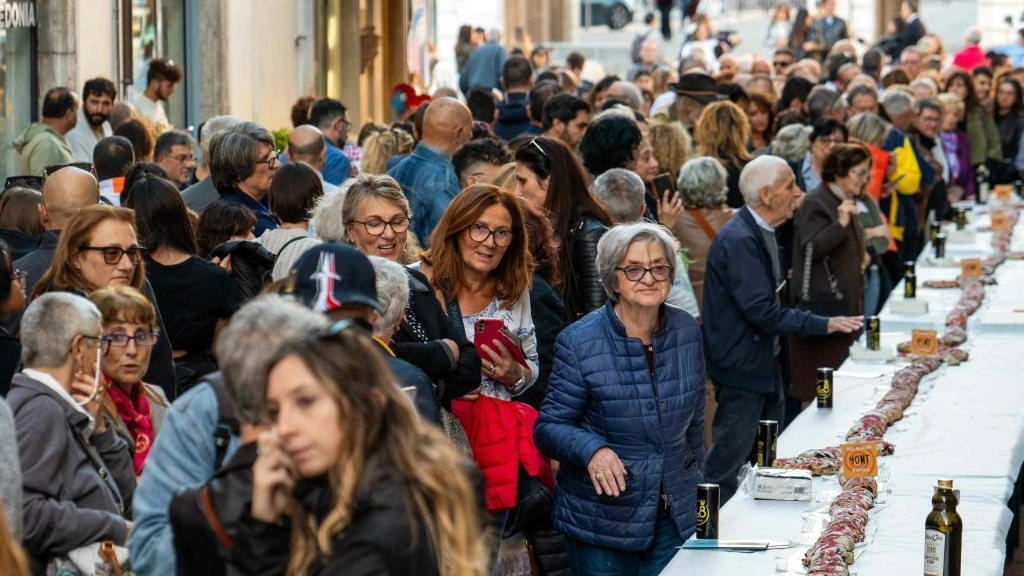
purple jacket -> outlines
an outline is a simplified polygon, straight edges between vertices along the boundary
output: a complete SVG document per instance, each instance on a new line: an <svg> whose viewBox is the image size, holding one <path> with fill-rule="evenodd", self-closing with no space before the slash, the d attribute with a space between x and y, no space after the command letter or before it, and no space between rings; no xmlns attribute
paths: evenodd
<svg viewBox="0 0 1024 576"><path fill-rule="evenodd" d="M976 190L976 184L974 178L974 171L971 162L971 153L969 140L966 132L958 130L953 133L956 139L956 158L958 165L958 170L951 175L951 182L947 183L949 185L961 185L964 189L964 198L970 198L975 196ZM942 140L944 150L948 161L951 155L951 151L946 142L945 135Z"/></svg>

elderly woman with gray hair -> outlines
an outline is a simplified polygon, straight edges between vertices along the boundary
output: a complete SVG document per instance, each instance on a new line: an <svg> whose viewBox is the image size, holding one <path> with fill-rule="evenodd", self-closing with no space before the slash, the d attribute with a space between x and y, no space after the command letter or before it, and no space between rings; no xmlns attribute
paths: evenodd
<svg viewBox="0 0 1024 576"><path fill-rule="evenodd" d="M680 170L677 186L685 208L674 222L668 224L676 238L687 251L686 255L690 262L688 274L698 305L703 307L703 288L708 250L717 233L733 215L733 210L726 205L727 185L727 172L723 165L714 157L699 157L688 161Z"/></svg>
<svg viewBox="0 0 1024 576"><path fill-rule="evenodd" d="M679 244L665 228L648 222L614 226L598 242L597 267L608 302L559 334L549 389L533 434L537 444L546 455L561 462L554 506L554 527L567 536L569 556L576 574L658 574L683 542L695 531L696 485L703 480L705 382L701 330L696 321L684 311L664 304L676 271L674 254Z"/></svg>
<svg viewBox="0 0 1024 576"><path fill-rule="evenodd" d="M400 324L392 336L390 347L397 357L419 368L432 380L442 412L441 416L450 435L457 434L456 425L448 410L451 400L462 396L478 388L481 382L481 360L472 342L467 339L465 332L449 320L426 277L418 270L406 268L409 295ZM318 207L313 223L321 239L330 242L347 242L368 256L374 256L407 265L417 260L418 244L410 230L413 215L408 202L399 184L389 176L363 174L346 182L341 193L326 197Z"/></svg>

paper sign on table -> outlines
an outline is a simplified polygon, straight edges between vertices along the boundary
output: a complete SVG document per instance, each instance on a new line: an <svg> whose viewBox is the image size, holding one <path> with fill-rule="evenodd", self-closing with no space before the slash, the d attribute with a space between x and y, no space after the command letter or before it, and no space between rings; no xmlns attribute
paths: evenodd
<svg viewBox="0 0 1024 576"><path fill-rule="evenodd" d="M878 472L877 457L877 443L873 442L844 443L840 446L843 465L843 477L848 478L860 478L877 476Z"/></svg>
<svg viewBox="0 0 1024 576"><path fill-rule="evenodd" d="M998 211L991 214L991 230L994 232L1005 232L1011 230L1009 215L1003 211Z"/></svg>
<svg viewBox="0 0 1024 576"><path fill-rule="evenodd" d="M961 268L961 279L977 278L982 276L983 272L981 259L977 258L968 258L960 260Z"/></svg>
<svg viewBox="0 0 1024 576"><path fill-rule="evenodd" d="M1010 185L996 185L993 190L995 199L1004 202L1008 202L1012 199L1013 187Z"/></svg>
<svg viewBox="0 0 1024 576"><path fill-rule="evenodd" d="M937 354L938 348L938 340L937 331L934 330L912 329L911 348L911 354L922 356L931 356Z"/></svg>

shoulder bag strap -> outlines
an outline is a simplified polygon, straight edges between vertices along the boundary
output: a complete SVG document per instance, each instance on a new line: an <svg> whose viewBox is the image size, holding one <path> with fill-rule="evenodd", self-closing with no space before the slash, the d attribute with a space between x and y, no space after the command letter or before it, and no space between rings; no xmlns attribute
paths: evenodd
<svg viewBox="0 0 1024 576"><path fill-rule="evenodd" d="M810 299L810 282L813 258L814 246L813 241L808 241L805 250L805 257L803 275L801 289L801 302L807 303Z"/></svg>
<svg viewBox="0 0 1024 576"><path fill-rule="evenodd" d="M87 458L101 480L108 489L121 515L126 516L130 511L126 510L123 498L119 488L113 478L111 473L100 456L86 439L77 431L72 430L72 435L85 453ZM98 418L104 417L101 413Z"/></svg>
<svg viewBox="0 0 1024 576"><path fill-rule="evenodd" d="M690 208L686 208L686 211L691 215L701 228L709 239L713 241L717 235L717 231L712 226L700 209Z"/></svg>

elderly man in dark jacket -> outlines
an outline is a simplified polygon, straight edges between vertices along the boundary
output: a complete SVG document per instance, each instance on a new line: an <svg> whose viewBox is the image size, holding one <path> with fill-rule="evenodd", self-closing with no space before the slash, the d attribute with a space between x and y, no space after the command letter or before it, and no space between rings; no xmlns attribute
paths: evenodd
<svg viewBox="0 0 1024 576"><path fill-rule="evenodd" d="M102 342L101 315L94 305L80 296L67 293L50 293L37 298L26 311L22 319L22 359L25 369L14 377L8 399L14 418L23 477L24 546L41 568L50 557L65 555L74 549L109 539L120 546L126 542L130 526L123 515L129 508L136 483L128 446L98 414L104 396L96 397L90 374Z"/></svg>
<svg viewBox="0 0 1024 576"><path fill-rule="evenodd" d="M709 376L715 384L718 406L713 425L713 442L705 464L706 481L720 484L723 504L737 490L737 472L751 452L754 445L758 420L767 419L783 422L785 396L779 361L787 357L786 337L856 331L862 326L862 319L854 317L823 317L781 305L781 295L785 286L784 273L779 264L779 250L774 230L791 218L803 194L796 185L794 174L782 158L762 155L747 164L740 176L740 188L746 204L720 231L709 249L704 295L704 325Z"/></svg>

